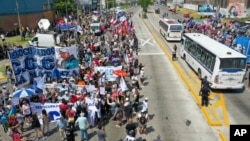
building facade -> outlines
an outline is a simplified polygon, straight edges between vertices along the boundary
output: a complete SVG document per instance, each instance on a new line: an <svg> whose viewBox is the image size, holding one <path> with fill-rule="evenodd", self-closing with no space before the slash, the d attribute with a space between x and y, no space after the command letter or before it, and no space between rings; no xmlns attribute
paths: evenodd
<svg viewBox="0 0 250 141"><path fill-rule="evenodd" d="M14 30L18 28L19 26L19 21L21 26L25 27L29 27L31 29L35 29L33 28L37 27L37 22L42 18L46 18L50 20L51 21L53 21L55 17L53 9L54 5L54 0L3 0L5 1L1 1L0 10L0 29L5 32L9 32Z"/></svg>

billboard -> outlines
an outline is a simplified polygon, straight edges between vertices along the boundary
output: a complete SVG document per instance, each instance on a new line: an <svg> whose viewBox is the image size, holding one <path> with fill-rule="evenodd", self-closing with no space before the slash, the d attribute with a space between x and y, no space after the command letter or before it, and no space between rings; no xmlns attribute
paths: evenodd
<svg viewBox="0 0 250 141"><path fill-rule="evenodd" d="M244 1L236 0L230 0L227 8L230 16L232 17L236 17L240 16L238 17L246 16L246 7Z"/></svg>
<svg viewBox="0 0 250 141"><path fill-rule="evenodd" d="M214 7L213 5L198 5L198 12L204 13L208 13L215 12Z"/></svg>

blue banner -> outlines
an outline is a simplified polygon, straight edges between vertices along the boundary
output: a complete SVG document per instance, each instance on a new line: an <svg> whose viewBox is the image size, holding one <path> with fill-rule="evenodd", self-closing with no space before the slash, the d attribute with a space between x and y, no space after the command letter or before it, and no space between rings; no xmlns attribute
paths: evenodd
<svg viewBox="0 0 250 141"><path fill-rule="evenodd" d="M241 53L247 56L247 62L249 65L250 61L250 51L249 46L250 48L250 38L245 37L241 37L240 36L236 37L236 39L235 43L238 47L240 45L242 48L242 52Z"/></svg>
<svg viewBox="0 0 250 141"><path fill-rule="evenodd" d="M55 67L56 66L55 53L55 47L45 48L28 47L26 48L21 48L13 50L8 52L9 57L12 67L15 78L17 84L21 84L32 81L30 80L32 79L41 76L46 75L47 77L51 77L52 71Z"/></svg>

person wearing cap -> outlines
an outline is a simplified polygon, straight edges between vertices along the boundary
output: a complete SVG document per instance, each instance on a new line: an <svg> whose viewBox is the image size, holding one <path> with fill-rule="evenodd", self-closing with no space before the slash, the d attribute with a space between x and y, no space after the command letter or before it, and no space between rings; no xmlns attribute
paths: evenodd
<svg viewBox="0 0 250 141"><path fill-rule="evenodd" d="M130 119L128 118L132 118L132 112L133 114L132 106L128 97L125 99L124 108L124 109L126 120L127 121Z"/></svg>
<svg viewBox="0 0 250 141"><path fill-rule="evenodd" d="M70 54L69 49L66 47L64 47L59 50L59 54L62 60L61 63L58 64L58 61L57 63L58 67L62 69L73 69L78 68L78 61L73 54Z"/></svg>
<svg viewBox="0 0 250 141"><path fill-rule="evenodd" d="M148 113L148 99L147 96L143 102L142 106L146 113L147 111Z"/></svg>
<svg viewBox="0 0 250 141"><path fill-rule="evenodd" d="M139 133L141 134L145 133L143 134L147 134L147 123L149 120L148 115L145 110L146 109L142 109L140 113L137 115L137 119L139 123Z"/></svg>

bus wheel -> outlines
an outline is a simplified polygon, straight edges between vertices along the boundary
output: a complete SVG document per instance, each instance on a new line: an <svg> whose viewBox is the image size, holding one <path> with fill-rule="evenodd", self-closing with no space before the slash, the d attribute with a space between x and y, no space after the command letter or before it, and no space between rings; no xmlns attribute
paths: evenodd
<svg viewBox="0 0 250 141"><path fill-rule="evenodd" d="M202 78L201 71L202 70L198 69L198 78L201 79Z"/></svg>

